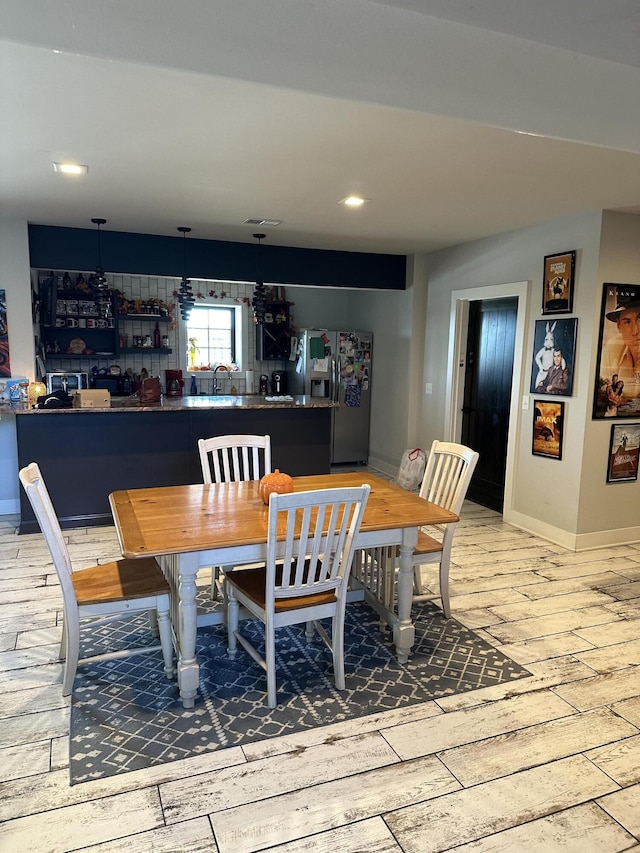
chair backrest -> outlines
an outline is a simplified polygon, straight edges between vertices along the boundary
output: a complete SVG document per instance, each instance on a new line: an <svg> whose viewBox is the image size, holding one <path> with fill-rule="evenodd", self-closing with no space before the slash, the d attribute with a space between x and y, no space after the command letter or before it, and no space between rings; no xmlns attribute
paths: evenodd
<svg viewBox="0 0 640 853"><path fill-rule="evenodd" d="M420 492L420 497L458 514L461 508L473 473L479 457L478 453L463 445L434 440L429 454Z"/></svg>
<svg viewBox="0 0 640 853"><path fill-rule="evenodd" d="M30 463L19 471L19 478L29 500L49 550L60 582L66 614L68 607L76 603L75 592L71 581L72 565L68 550L51 500L38 465L34 463Z"/></svg>
<svg viewBox="0 0 640 853"><path fill-rule="evenodd" d="M355 540L358 534L370 492L370 485L364 484L359 487L338 488L282 494L271 493L269 503L266 599L267 607L277 598L292 597L331 591L344 596L353 559Z"/></svg>
<svg viewBox="0 0 640 853"><path fill-rule="evenodd" d="M265 474L271 473L271 447L269 435L226 435L198 440L198 446L204 483L238 481L258 480Z"/></svg>

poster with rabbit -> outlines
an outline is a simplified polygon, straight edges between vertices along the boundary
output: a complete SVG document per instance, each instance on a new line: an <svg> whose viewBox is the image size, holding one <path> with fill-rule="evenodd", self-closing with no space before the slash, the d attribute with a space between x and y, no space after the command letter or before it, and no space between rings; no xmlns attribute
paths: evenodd
<svg viewBox="0 0 640 853"><path fill-rule="evenodd" d="M578 318L546 320L536 320L535 327L530 391L533 393L566 396L572 396Z"/></svg>

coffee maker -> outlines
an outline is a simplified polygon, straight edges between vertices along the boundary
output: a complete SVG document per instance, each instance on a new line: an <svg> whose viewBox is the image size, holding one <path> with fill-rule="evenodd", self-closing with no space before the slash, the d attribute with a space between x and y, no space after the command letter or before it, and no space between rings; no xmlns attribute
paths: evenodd
<svg viewBox="0 0 640 853"><path fill-rule="evenodd" d="M287 391L287 374L283 371L274 371L272 374L272 393L277 396L286 395Z"/></svg>
<svg viewBox="0 0 640 853"><path fill-rule="evenodd" d="M166 370L166 397L182 397L183 395L184 381L182 377L182 370Z"/></svg>
<svg viewBox="0 0 640 853"><path fill-rule="evenodd" d="M264 395L269 395L269 382L267 374L261 374L259 378L259 394Z"/></svg>

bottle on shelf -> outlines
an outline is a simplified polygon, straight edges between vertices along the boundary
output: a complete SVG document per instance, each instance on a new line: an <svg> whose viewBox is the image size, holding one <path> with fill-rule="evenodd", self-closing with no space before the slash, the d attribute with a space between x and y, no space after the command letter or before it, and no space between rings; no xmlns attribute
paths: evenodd
<svg viewBox="0 0 640 853"><path fill-rule="evenodd" d="M155 326L153 337L153 344L154 348L159 349L161 348L161 334L157 320Z"/></svg>

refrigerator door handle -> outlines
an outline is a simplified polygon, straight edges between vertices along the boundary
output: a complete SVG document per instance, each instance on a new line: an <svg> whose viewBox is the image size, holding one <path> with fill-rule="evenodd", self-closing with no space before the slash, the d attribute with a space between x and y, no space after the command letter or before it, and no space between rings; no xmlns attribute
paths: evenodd
<svg viewBox="0 0 640 853"><path fill-rule="evenodd" d="M339 392L339 359L333 356L332 361L332 368L331 372L332 376L332 381L331 398L333 402L338 402Z"/></svg>

